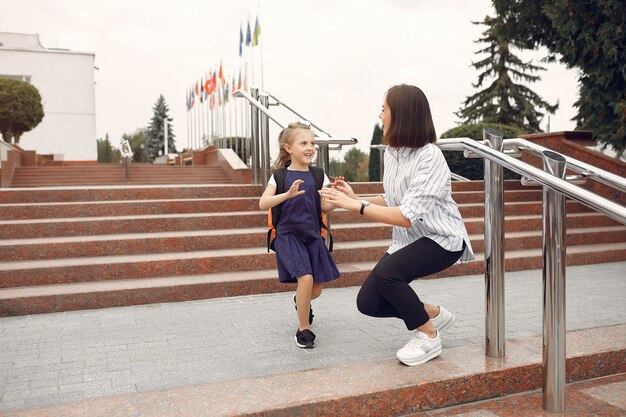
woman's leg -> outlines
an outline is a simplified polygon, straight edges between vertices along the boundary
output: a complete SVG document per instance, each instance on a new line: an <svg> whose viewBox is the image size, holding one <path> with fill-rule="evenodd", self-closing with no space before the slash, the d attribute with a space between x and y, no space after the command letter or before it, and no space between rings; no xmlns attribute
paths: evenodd
<svg viewBox="0 0 626 417"><path fill-rule="evenodd" d="M297 312L300 330L304 330L310 328L309 319L310 303L312 295L312 291L314 287L313 278L312 274L308 274L297 277L296 301L297 305Z"/></svg>
<svg viewBox="0 0 626 417"><path fill-rule="evenodd" d="M463 251L453 252L447 251L430 239L422 238L400 250L384 257L380 260L366 280L361 289L357 298L357 305L360 311L364 314L376 317L397 317L403 320L408 329L412 330L425 325L425 333L434 333L429 322L429 314L421 300L409 285L412 280L439 272L454 264L460 257ZM428 306L431 313L433 306Z"/></svg>

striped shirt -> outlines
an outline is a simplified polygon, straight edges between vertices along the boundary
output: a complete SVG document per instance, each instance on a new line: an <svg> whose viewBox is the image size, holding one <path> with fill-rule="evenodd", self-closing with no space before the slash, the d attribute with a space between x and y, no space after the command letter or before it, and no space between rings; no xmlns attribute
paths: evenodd
<svg viewBox="0 0 626 417"><path fill-rule="evenodd" d="M399 207L404 217L410 221L411 227L394 226L392 232L392 243L387 252L392 253L423 237L430 238L448 251L460 251L465 241L466 247L460 259L461 263L473 260L474 256L468 234L456 203L452 198L450 171L441 150L435 145L430 143L420 148L395 148L389 147L385 153L383 182L386 204L390 207Z"/></svg>

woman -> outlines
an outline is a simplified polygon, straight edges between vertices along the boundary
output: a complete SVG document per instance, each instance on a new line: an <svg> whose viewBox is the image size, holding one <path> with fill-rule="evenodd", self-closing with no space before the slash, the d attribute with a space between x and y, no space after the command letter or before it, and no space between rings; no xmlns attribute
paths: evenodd
<svg viewBox="0 0 626 417"><path fill-rule="evenodd" d="M384 196L359 198L345 181L337 181L334 188L325 188L319 192L327 203L358 213L371 221L388 223L393 226L391 245L366 279L357 297L357 308L364 314L375 317L396 317L402 319L413 334L407 344L396 353L398 361L410 366L424 363L438 356L442 351L440 332L452 323L455 316L443 307L423 303L408 284L415 279L442 271L459 261L466 262L474 258L468 235L457 205L451 197L450 171L440 149L435 145L436 136L428 101L423 92L415 86L403 84L392 87L387 91L380 116L383 126L384 142L389 146L385 153Z"/></svg>

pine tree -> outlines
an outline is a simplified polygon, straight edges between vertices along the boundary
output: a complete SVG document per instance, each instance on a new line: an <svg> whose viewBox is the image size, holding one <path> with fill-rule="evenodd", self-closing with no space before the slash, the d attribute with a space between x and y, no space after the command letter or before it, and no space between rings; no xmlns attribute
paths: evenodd
<svg viewBox="0 0 626 417"><path fill-rule="evenodd" d="M148 128L148 154L150 161L154 161L155 158L164 153L164 128L165 120L168 120L168 153L176 153L175 140L172 128L172 121L173 119L168 116L169 109L162 94L160 95L153 108L154 114Z"/></svg>
<svg viewBox="0 0 626 417"><path fill-rule="evenodd" d="M370 148L370 153L368 173L369 175L369 181L374 182L381 181L382 179L380 173L380 157L382 150L375 148ZM383 136L383 131L380 125L376 124L374 128L371 145L381 145Z"/></svg>
<svg viewBox="0 0 626 417"><path fill-rule="evenodd" d="M107 132L104 139L97 139L97 159L99 163L108 163L119 162L121 154L119 150L115 150L112 146Z"/></svg>
<svg viewBox="0 0 626 417"><path fill-rule="evenodd" d="M514 81L536 82L541 77L529 73L546 69L531 62L524 62L511 51L512 44L505 38L506 28L506 20L500 16L495 17L486 16L483 22L472 22L476 24L482 24L488 27L482 34L482 38L474 42L488 45L475 53L480 54L488 53L487 57L471 65L481 72L477 82L473 87L480 88L487 79L496 78L489 86L466 98L461 107L455 114L465 123L485 122L516 126L530 132L541 132L540 123L545 114L538 109L543 109L547 112L553 114L558 107L558 103L553 105L548 103L526 86Z"/></svg>
<svg viewBox="0 0 626 417"><path fill-rule="evenodd" d="M531 49L544 46L550 51L552 60L558 60L570 67L579 70L579 98L575 105L579 110L574 119L578 129L590 130L597 141L605 145L611 145L620 156L626 149L626 58L626 3L622 0L492 0L499 15L504 15L509 23L506 37L514 41L516 45Z"/></svg>

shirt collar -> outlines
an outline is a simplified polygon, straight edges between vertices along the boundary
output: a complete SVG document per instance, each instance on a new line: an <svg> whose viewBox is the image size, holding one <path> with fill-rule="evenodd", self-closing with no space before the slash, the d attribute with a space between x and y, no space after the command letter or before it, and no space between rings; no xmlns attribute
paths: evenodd
<svg viewBox="0 0 626 417"><path fill-rule="evenodd" d="M400 147L401 148L388 147L388 152L390 152L393 157L397 160L404 159L402 160L409 158L413 153L418 151L422 149L424 147L420 148L416 148Z"/></svg>

